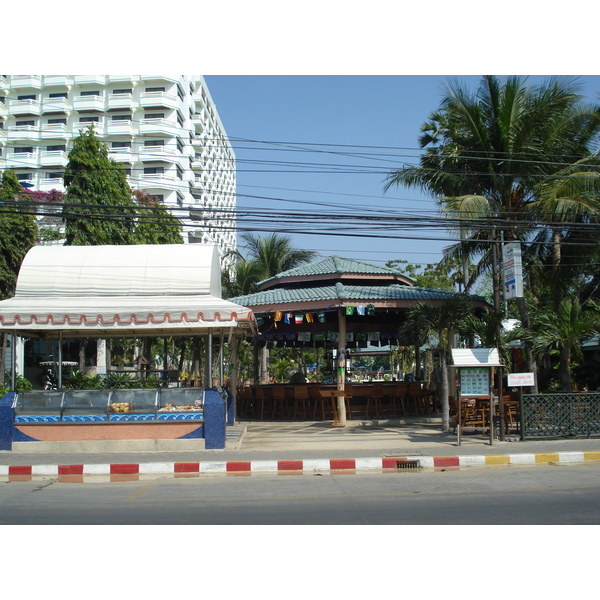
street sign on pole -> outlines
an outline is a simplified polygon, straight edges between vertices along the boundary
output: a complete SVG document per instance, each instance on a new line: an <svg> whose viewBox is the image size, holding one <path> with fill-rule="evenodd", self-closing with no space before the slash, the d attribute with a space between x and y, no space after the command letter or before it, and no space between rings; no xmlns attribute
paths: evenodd
<svg viewBox="0 0 600 600"><path fill-rule="evenodd" d="M505 299L509 299L523 297L523 280L521 254L521 247L519 242L509 242L504 244L503 260L504 280L504 285Z"/></svg>

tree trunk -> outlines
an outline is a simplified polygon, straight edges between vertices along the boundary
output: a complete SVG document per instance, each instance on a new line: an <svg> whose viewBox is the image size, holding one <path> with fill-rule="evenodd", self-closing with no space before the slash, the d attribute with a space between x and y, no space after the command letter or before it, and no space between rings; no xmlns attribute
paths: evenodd
<svg viewBox="0 0 600 600"><path fill-rule="evenodd" d="M261 381L269 382L269 372L268 368L269 364L269 351L266 345L261 349L261 360L260 377Z"/></svg>
<svg viewBox="0 0 600 600"><path fill-rule="evenodd" d="M442 431L445 432L450 430L450 418L449 395L448 369L447 367L445 350L441 348L440 353L441 383L440 396L442 408Z"/></svg>
<svg viewBox="0 0 600 600"><path fill-rule="evenodd" d="M570 354L568 348L561 344L560 347L560 378L561 390L566 393L572 393L572 386L570 368Z"/></svg>
<svg viewBox="0 0 600 600"><path fill-rule="evenodd" d="M525 299L517 297L515 299L521 321L521 325L524 329L528 329L530 326L530 321L529 314ZM537 373L537 369L532 350L532 341L524 341L525 351L525 362L526 372ZM532 393L537 393L538 390L537 375L534 379L535 383L532 387Z"/></svg>

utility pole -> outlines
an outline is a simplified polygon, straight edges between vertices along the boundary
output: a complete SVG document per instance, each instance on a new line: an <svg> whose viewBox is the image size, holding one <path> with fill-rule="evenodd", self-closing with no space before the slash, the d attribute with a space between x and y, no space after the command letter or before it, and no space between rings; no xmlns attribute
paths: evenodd
<svg viewBox="0 0 600 600"><path fill-rule="evenodd" d="M496 315L500 314L501 305L498 263L499 254L498 249L498 242L496 234L496 228L494 224L492 227L492 238L493 282L494 306ZM498 375L498 386L499 418L499 437L502 442L504 439L504 411L503 400L502 377L502 370L494 370ZM494 413L493 409L494 403L493 385L492 387L490 401L490 438L493 438L493 424ZM496 320L496 338L499 351L501 335L501 324L499 319Z"/></svg>

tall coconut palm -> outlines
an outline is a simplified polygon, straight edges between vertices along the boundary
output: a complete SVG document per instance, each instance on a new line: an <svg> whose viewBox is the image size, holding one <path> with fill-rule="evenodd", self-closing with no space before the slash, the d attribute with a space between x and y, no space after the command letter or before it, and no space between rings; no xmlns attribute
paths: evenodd
<svg viewBox="0 0 600 600"><path fill-rule="evenodd" d="M425 342L436 344L439 350L441 377L440 401L442 405L442 430L447 432L450 428L449 403L449 391L447 361L446 354L451 342L452 335L466 317L471 314L472 310L467 296L463 294L454 294L436 306L423 302L419 303L408 311L405 323L401 329L401 334Z"/></svg>
<svg viewBox="0 0 600 600"><path fill-rule="evenodd" d="M247 259L260 265L263 269L264 278L270 278L284 271L294 268L315 258L318 254L315 250L302 250L291 248L291 236L284 236L274 233L264 237L255 235L251 233L246 233L241 236L245 246Z"/></svg>
<svg viewBox="0 0 600 600"><path fill-rule="evenodd" d="M475 95L471 94L455 80L448 82L440 107L422 127L421 148L427 148L418 166L402 168L389 174L385 189L400 185L423 189L437 198L440 205L456 217L463 235L463 241L447 250L446 257L479 257L477 275L492 265L489 239L491 221L501 219L501 230L505 240L528 240L540 222L526 219L528 209L536 201L540 183L572 163L590 156L590 147L600 131L600 105L587 106L582 103L577 81L571 78L552 78L538 86L530 86L525 77L510 77L503 81L493 76L484 76ZM529 326L529 312L525 300L521 298L516 300L523 326ZM526 353L528 369L535 370L529 346Z"/></svg>

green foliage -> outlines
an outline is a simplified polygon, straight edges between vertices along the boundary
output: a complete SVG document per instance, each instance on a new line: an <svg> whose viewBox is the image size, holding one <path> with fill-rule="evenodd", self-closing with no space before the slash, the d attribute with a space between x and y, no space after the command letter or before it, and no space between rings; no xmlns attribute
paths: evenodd
<svg viewBox="0 0 600 600"><path fill-rule="evenodd" d="M31 208L25 205L19 196L23 191L13 169L4 171L0 188L0 299L8 298L14 295L19 268L28 250L35 245L38 233L35 217Z"/></svg>
<svg viewBox="0 0 600 600"><path fill-rule="evenodd" d="M386 263L386 267L396 270L415 281L416 286L421 287L451 291L455 291L457 283L462 282L462 275L457 266L444 264L428 264L425 266L410 264L405 260L393 260Z"/></svg>
<svg viewBox="0 0 600 600"><path fill-rule="evenodd" d="M112 389L135 389L142 388L143 386L141 381L132 377L126 373L110 373L102 379L102 387Z"/></svg>
<svg viewBox="0 0 600 600"><path fill-rule="evenodd" d="M69 389L81 390L82 389L97 389L102 387L102 379L99 375L93 376L89 376L79 370L71 369L64 374L63 381L63 386Z"/></svg>
<svg viewBox="0 0 600 600"><path fill-rule="evenodd" d="M282 272L298 266L310 261L318 255L317 251L307 250L298 250L291 247L291 236L282 236L275 233L265 237L257 236L247 233L242 236L247 257L243 257L239 251L234 253L235 262L232 272L225 271L222 275L222 282L224 297L232 298L258 292L257 284L261 281L272 277Z"/></svg>
<svg viewBox="0 0 600 600"><path fill-rule="evenodd" d="M172 215L158 198L153 197L138 190L134 190L133 194L137 203L137 216L135 232L135 243L142 244L180 244L185 243L181 234L182 226L179 220Z"/></svg>
<svg viewBox="0 0 600 600"><path fill-rule="evenodd" d="M27 379L21 375L17 375L15 382L15 391L28 391L33 389L32 383Z"/></svg>
<svg viewBox="0 0 600 600"><path fill-rule="evenodd" d="M67 189L63 217L66 223L66 245L90 245L131 244L135 243L135 227L136 205L131 198L132 192L127 182L124 169L117 163L109 158L107 147L95 136L93 126L85 130L74 141L72 149L69 153L69 161L65 169L64 182Z"/></svg>

